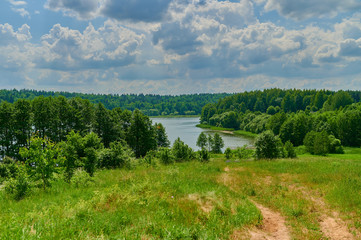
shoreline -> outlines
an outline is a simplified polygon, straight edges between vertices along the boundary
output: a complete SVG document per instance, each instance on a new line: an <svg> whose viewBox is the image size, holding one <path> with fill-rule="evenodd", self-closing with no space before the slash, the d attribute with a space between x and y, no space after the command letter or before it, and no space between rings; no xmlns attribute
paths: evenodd
<svg viewBox="0 0 361 240"><path fill-rule="evenodd" d="M259 135L254 133L241 130L235 130L232 128L227 128L217 127L205 124L197 124L196 127L204 129L208 129L221 132L227 134L235 135L239 135L245 137L251 138L255 138Z"/></svg>

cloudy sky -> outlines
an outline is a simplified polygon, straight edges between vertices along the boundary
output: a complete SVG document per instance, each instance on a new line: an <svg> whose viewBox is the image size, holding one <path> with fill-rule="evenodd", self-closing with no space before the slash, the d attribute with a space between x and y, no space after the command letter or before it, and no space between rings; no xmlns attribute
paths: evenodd
<svg viewBox="0 0 361 240"><path fill-rule="evenodd" d="M0 0L0 88L59 90L94 93L140 93L173 94L208 92L237 92L275 87L281 88L352 89L361 89L361 0L175 0Z"/></svg>

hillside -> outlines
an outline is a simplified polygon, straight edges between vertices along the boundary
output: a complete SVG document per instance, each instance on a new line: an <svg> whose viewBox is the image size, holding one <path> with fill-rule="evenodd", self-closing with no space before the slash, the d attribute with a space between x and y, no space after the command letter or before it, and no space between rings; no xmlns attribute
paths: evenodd
<svg viewBox="0 0 361 240"><path fill-rule="evenodd" d="M47 192L38 190L30 197L18 202L9 199L0 192L0 239L7 239L128 239L257 239L265 237L269 239L359 239L361 212L360 178L361 172L361 153L359 149L347 148L344 155L331 154L327 157L315 157L308 155L301 155L295 160L278 159L273 161L238 160L234 158L226 162L222 155L214 155L209 163L188 162L171 165L140 165L134 170L104 170L97 172L92 182L78 176L76 184L69 185L58 178Z"/></svg>

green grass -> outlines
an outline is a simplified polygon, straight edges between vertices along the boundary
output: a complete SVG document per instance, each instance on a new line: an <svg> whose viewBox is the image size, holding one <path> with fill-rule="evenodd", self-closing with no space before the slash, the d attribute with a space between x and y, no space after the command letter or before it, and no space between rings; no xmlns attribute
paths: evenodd
<svg viewBox="0 0 361 240"><path fill-rule="evenodd" d="M269 161L246 160L226 162L223 154L213 154L210 163L188 162L166 166L160 165L151 167L141 166L133 170L103 170L97 172L92 184L78 187L64 183L61 179L53 182L52 188L46 191L38 190L21 201L13 201L0 190L0 239L228 239L236 229L244 233L249 228L259 225L262 218L259 211L251 201L255 201L280 213L285 217L293 239L326 239L320 228L319 220L325 214L336 210L342 219L346 220L350 227L361 230L361 149L345 148L345 154L331 154L325 157L304 154L295 159L280 159ZM325 203L323 207L316 205L314 198Z"/></svg>
<svg viewBox="0 0 361 240"><path fill-rule="evenodd" d="M205 164L194 162L151 168L141 167L133 171L117 170L105 170L97 173L92 186L76 188L61 181L55 182L52 188L47 192L40 191L18 202L11 200L0 194L0 239L143 239L226 239L233 231L247 225L255 225L260 219L259 211L247 198L244 194L233 192L223 185L218 183L217 178L222 171L224 164L221 160L212 164Z"/></svg>
<svg viewBox="0 0 361 240"><path fill-rule="evenodd" d="M236 130L238 131L234 131L235 136L236 135L239 135L247 137L254 138L258 136L258 134L242 130Z"/></svg>

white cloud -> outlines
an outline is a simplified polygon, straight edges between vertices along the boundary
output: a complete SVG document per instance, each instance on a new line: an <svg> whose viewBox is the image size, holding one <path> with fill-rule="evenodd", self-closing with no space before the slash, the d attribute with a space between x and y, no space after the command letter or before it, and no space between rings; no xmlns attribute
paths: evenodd
<svg viewBox="0 0 361 240"><path fill-rule="evenodd" d="M44 68L63 70L78 70L87 69L108 68L128 65L134 63L138 54L138 47L143 44L144 36L123 27L112 21L106 21L103 27L96 29L90 24L82 34L79 30L74 30L64 27L59 24L54 25L50 32L42 37L42 46L36 49L41 52L36 62L38 66Z"/></svg>
<svg viewBox="0 0 361 240"><path fill-rule="evenodd" d="M9 3L15 6L20 6L27 5L27 2L26 1L22 1L8 0Z"/></svg>
<svg viewBox="0 0 361 240"><path fill-rule="evenodd" d="M99 8L99 4L103 1L101 0L48 0L45 5L45 8L55 11L61 11L65 13L66 15L73 16L83 19L90 19L96 17L98 13Z"/></svg>

